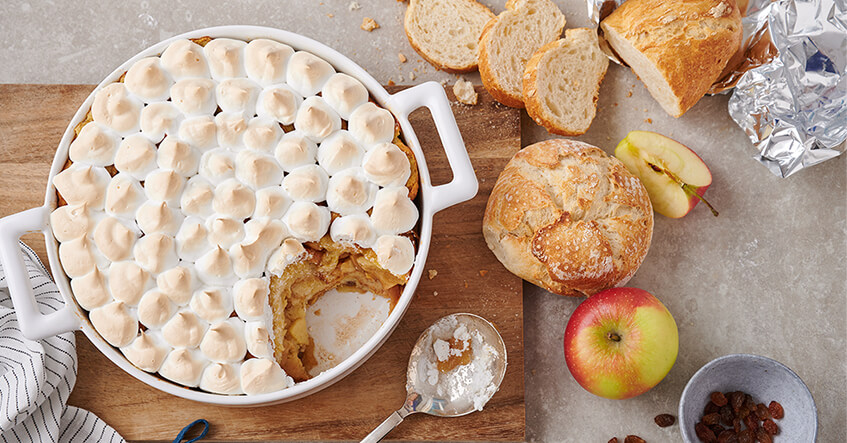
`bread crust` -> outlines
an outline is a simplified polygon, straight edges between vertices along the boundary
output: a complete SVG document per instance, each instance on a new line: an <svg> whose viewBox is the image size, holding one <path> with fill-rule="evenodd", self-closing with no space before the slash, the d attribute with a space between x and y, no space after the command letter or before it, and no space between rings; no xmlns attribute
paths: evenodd
<svg viewBox="0 0 847 443"><path fill-rule="evenodd" d="M498 178L487 203L483 223L483 233L487 244L504 266L519 277L555 293L572 296L585 296L626 283L640 265L647 253L652 238L653 212L645 187L617 159L586 143L562 139L554 139L530 145L515 155Z"/></svg>
<svg viewBox="0 0 847 443"><path fill-rule="evenodd" d="M638 51L645 55L665 79L672 89L679 111L666 109L671 116L679 117L689 109L703 96L718 77L733 54L739 49L742 38L741 15L734 1L728 0L692 0L678 1L656 0L627 0L600 24L605 33L614 32L627 41Z"/></svg>
<svg viewBox="0 0 847 443"><path fill-rule="evenodd" d="M459 74L469 73L478 70L478 62L462 66L451 66L441 62L431 57L423 50L410 31L412 27L411 23L416 13L416 1L410 1L404 16L404 32L412 47L418 54L437 69L450 73ZM493 19L495 15L488 7L475 0L462 0L470 6L478 9Z"/></svg>

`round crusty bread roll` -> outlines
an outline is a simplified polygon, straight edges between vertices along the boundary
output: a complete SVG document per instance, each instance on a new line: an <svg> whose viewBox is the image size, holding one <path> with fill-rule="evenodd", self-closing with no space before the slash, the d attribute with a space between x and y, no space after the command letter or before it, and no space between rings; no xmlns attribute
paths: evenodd
<svg viewBox="0 0 847 443"><path fill-rule="evenodd" d="M653 212L647 192L640 180L631 174L620 161L592 145L572 140L556 139L533 144L518 152L508 163L496 182L488 201L483 222L483 232L487 245L509 271L530 282L557 294L575 296L588 296L605 289L625 284L637 270L647 253L651 241L653 226Z"/></svg>

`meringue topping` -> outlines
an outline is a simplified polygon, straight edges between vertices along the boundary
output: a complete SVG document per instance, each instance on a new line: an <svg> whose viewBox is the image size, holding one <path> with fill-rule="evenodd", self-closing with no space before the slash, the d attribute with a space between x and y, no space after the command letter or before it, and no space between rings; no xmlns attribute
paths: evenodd
<svg viewBox="0 0 847 443"><path fill-rule="evenodd" d="M212 246L208 240L208 232L202 219L195 217L186 217L175 238L177 251L180 258L184 260L193 262L206 252L210 250Z"/></svg>
<svg viewBox="0 0 847 443"><path fill-rule="evenodd" d="M235 179L227 179L215 188L213 203L213 209L219 214L230 217L240 219L244 219L250 217L255 208L255 195L253 191Z"/></svg>
<svg viewBox="0 0 847 443"><path fill-rule="evenodd" d="M53 184L58 192L71 205L86 204L88 208L95 209L99 209L103 207L104 201L104 197L110 178L109 174L104 168L98 167L72 164L70 167L57 174L53 179Z"/></svg>
<svg viewBox="0 0 847 443"><path fill-rule="evenodd" d="M242 393L239 373L240 365L213 362L204 369L199 385L200 389L214 393L230 395L238 394Z"/></svg>
<svg viewBox="0 0 847 443"><path fill-rule="evenodd" d="M233 288L235 313L242 319L247 320L262 320L269 305L269 284L266 279L258 278L251 278L239 281Z"/></svg>
<svg viewBox="0 0 847 443"><path fill-rule="evenodd" d="M181 348L192 348L198 346L205 332L207 326L204 321L192 312L184 311L180 311L173 316L162 328L162 335L166 342L174 347Z"/></svg>
<svg viewBox="0 0 847 443"><path fill-rule="evenodd" d="M331 217L329 210L325 207L318 206L312 202L298 201L293 203L283 218L283 220L291 234L299 240L304 241L318 241L327 231Z"/></svg>
<svg viewBox="0 0 847 443"><path fill-rule="evenodd" d="M195 43L187 39L176 41L170 44L161 55L161 66L166 69L174 79L180 79L186 77L210 77L209 70L203 48Z"/></svg>
<svg viewBox="0 0 847 443"><path fill-rule="evenodd" d="M306 165L314 164L317 151L317 144L298 131L294 131L284 134L275 150L275 158L280 165L286 172L290 172L295 168Z"/></svg>
<svg viewBox="0 0 847 443"><path fill-rule="evenodd" d="M236 77L245 77L245 72L243 58L243 51L246 43L242 41L225 38L215 38L205 45L203 48L207 58L212 78L219 80Z"/></svg>
<svg viewBox="0 0 847 443"><path fill-rule="evenodd" d="M331 76L324 85L322 89L322 96L331 107L339 114L342 119L349 120L352 112L360 105L368 101L369 94L366 88L356 79L344 73L336 73Z"/></svg>
<svg viewBox="0 0 847 443"><path fill-rule="evenodd" d="M293 381L282 369L276 362L266 358L253 358L245 361L241 367L241 383L243 391L249 395L261 394L275 391L289 387L293 385Z"/></svg>
<svg viewBox="0 0 847 443"><path fill-rule="evenodd" d="M181 175L174 171L168 170L156 170L148 175L145 180L144 189L147 196L150 200L165 202L172 207L176 207L182 195L186 180Z"/></svg>
<svg viewBox="0 0 847 443"><path fill-rule="evenodd" d="M217 107L215 99L215 83L212 79L194 78L184 78L176 82L170 89L171 102L187 116L205 115L213 114Z"/></svg>
<svg viewBox="0 0 847 443"><path fill-rule="evenodd" d="M318 148L317 157L318 164L326 170L329 175L333 175L345 169L361 165L364 154L364 151L355 141L348 131L344 130L336 131L336 132L322 142Z"/></svg>
<svg viewBox="0 0 847 443"><path fill-rule="evenodd" d="M247 123L242 114L238 113L222 113L215 116L215 121L217 133L217 140L220 147L238 148L242 141L241 137L247 128Z"/></svg>
<svg viewBox="0 0 847 443"><path fill-rule="evenodd" d="M138 329L138 322L128 312L123 302L118 301L110 303L98 308L93 309L89 313L89 318L96 331L110 344L116 347L120 347L128 345L136 336Z"/></svg>
<svg viewBox="0 0 847 443"><path fill-rule="evenodd" d="M265 250L269 252L281 245L283 239L289 236L285 226L280 220L267 218L256 219L255 218L248 221L245 225L246 237L244 243L246 244L255 243Z"/></svg>
<svg viewBox="0 0 847 443"><path fill-rule="evenodd" d="M141 113L140 127L143 134L155 143L160 142L166 134L171 135L176 135L181 122L184 117L180 110L170 102L157 102L149 105L144 108Z"/></svg>
<svg viewBox="0 0 847 443"><path fill-rule="evenodd" d="M160 58L154 56L140 59L131 66L124 76L124 83L129 91L148 103L153 101L167 99L169 90L173 82L170 77L160 64Z"/></svg>
<svg viewBox="0 0 847 443"><path fill-rule="evenodd" d="M194 148L202 152L215 146L217 142L216 125L213 117L209 115L204 115L198 117L190 118L182 121L179 127L178 137L188 143Z"/></svg>
<svg viewBox="0 0 847 443"><path fill-rule="evenodd" d="M325 171L320 166L312 164L298 167L292 170L282 181L282 186L291 198L297 201L302 201L319 202L325 200L328 183L328 177Z"/></svg>
<svg viewBox="0 0 847 443"><path fill-rule="evenodd" d="M229 150L219 148L208 151L201 156L199 170L199 175L205 178L213 184L219 184L225 180L235 176L235 155Z"/></svg>
<svg viewBox="0 0 847 443"><path fill-rule="evenodd" d="M374 249L376 253L378 262L381 266L396 275L404 275L411 269L414 262L415 251L411 240L405 237L394 235L383 235L377 239Z"/></svg>
<svg viewBox="0 0 847 443"><path fill-rule="evenodd" d="M255 189L269 186L280 183L283 173L278 164L272 156L248 150L245 150L238 153L235 161L236 171L236 177L242 182Z"/></svg>
<svg viewBox="0 0 847 443"><path fill-rule="evenodd" d="M319 92L331 75L335 73L334 68L326 61L308 52L302 51L297 51L289 58L286 76L286 83L289 85L302 96L306 97L315 95Z"/></svg>
<svg viewBox="0 0 847 443"><path fill-rule="evenodd" d="M137 210L143 202L143 189L138 180L132 178L129 174L119 173L111 179L106 190L105 203L105 210L107 214L125 218L134 218L135 214Z"/></svg>
<svg viewBox="0 0 847 443"><path fill-rule="evenodd" d="M79 305L84 309L89 311L106 303L112 301L112 297L109 293L106 281L106 277L102 271L96 267L86 275L71 279L71 288Z"/></svg>
<svg viewBox="0 0 847 443"><path fill-rule="evenodd" d="M201 318L211 323L215 323L228 318L233 311L233 308L231 296L225 288L206 288L199 291L195 292L190 302L190 308Z"/></svg>
<svg viewBox="0 0 847 443"><path fill-rule="evenodd" d="M278 219L283 216L292 202L291 198L287 194L281 186L273 186L261 189L256 192L256 206L253 217L268 217Z"/></svg>
<svg viewBox="0 0 847 443"><path fill-rule="evenodd" d="M366 178L380 186L404 186L411 175L411 167L409 159L403 151L392 143L381 143L371 148L365 155L362 165Z"/></svg>
<svg viewBox="0 0 847 443"><path fill-rule="evenodd" d="M106 128L95 123L91 122L83 126L78 136L74 139L69 148L69 157L72 162L82 164L86 164L105 167L114 163L114 159L120 138L111 131Z"/></svg>
<svg viewBox="0 0 847 443"><path fill-rule="evenodd" d="M132 364L141 369L148 372L157 372L171 349L163 343L157 338L141 330L141 333L127 346L121 348L122 353Z"/></svg>
<svg viewBox="0 0 847 443"><path fill-rule="evenodd" d="M285 78L286 67L288 60L294 52L292 48L278 42L266 39L256 39L247 44L244 51L245 61L245 69L248 77L253 80L263 85L275 84L283 82Z"/></svg>
<svg viewBox="0 0 847 443"><path fill-rule="evenodd" d="M129 91L123 83L113 83L104 87L96 93L91 109L91 113L94 121L111 129L122 135L138 131L142 103L129 95Z"/></svg>
<svg viewBox="0 0 847 443"><path fill-rule="evenodd" d="M377 192L376 197L371 215L371 219L374 227L379 234L398 234L410 231L416 225L418 218L418 210L416 206L408 197L408 189L402 186L383 188Z"/></svg>
<svg viewBox="0 0 847 443"><path fill-rule="evenodd" d="M377 237L369 217L365 213L342 216L333 221L330 230L330 234L333 241L341 244L356 245L362 248L372 248Z"/></svg>
<svg viewBox="0 0 847 443"><path fill-rule="evenodd" d="M195 176L188 180L180 200L180 206L182 211L187 215L205 217L212 213L212 203L214 196L214 187L210 183L200 176Z"/></svg>
<svg viewBox="0 0 847 443"><path fill-rule="evenodd" d="M147 174L153 171L157 167L156 160L156 146L140 134L137 134L124 138L120 144L115 157L114 167L121 172L129 175L137 180L144 180Z"/></svg>
<svg viewBox="0 0 847 443"><path fill-rule="evenodd" d="M100 252L107 258L112 261L118 261L130 258L132 249L139 234L135 229L127 226L115 217L106 217L98 223L93 236L95 244Z"/></svg>
<svg viewBox="0 0 847 443"><path fill-rule="evenodd" d="M242 220L236 220L231 218L221 217L214 217L207 220L207 228L209 241L214 245L224 248L228 248L234 244L241 241L244 237L244 224Z"/></svg>
<svg viewBox="0 0 847 443"><path fill-rule="evenodd" d="M191 387L197 386L206 364L198 352L185 349L178 348L173 350L168 354L159 371L160 375L169 380Z"/></svg>
<svg viewBox="0 0 847 443"><path fill-rule="evenodd" d="M59 245L59 256L65 273L71 278L80 277L90 272L99 265L105 266L105 258L96 251L87 237L83 236L69 241L63 242Z"/></svg>
<svg viewBox="0 0 847 443"><path fill-rule="evenodd" d="M243 322L235 317L228 320L214 324L208 329L200 344L200 349L206 357L215 362L236 362L244 359L246 352L246 343L243 336Z"/></svg>
<svg viewBox="0 0 847 443"><path fill-rule="evenodd" d="M273 347L268 329L264 321L250 321L245 324L244 333L247 349L250 354L256 357L262 357L273 358Z"/></svg>
<svg viewBox="0 0 847 443"><path fill-rule="evenodd" d="M251 119L243 135L243 141L245 146L249 149L271 153L276 146L283 133L278 123L272 119L259 117Z"/></svg>
<svg viewBox="0 0 847 443"><path fill-rule="evenodd" d="M178 174L184 177L191 177L197 173L199 165L199 155L189 144L174 137L168 136L160 143L157 154L157 164L161 169L173 171ZM150 186L146 183L145 186Z"/></svg>
<svg viewBox="0 0 847 443"><path fill-rule="evenodd" d="M312 96L305 99L299 108L296 115L294 123L294 128L317 143L341 128L341 120L339 116L322 98L316 96Z"/></svg>
<svg viewBox="0 0 847 443"><path fill-rule="evenodd" d="M228 285L234 283L237 279L233 271L232 262L226 251L219 246L216 246L196 260L195 264L197 271L198 278L205 283L213 285Z"/></svg>
<svg viewBox="0 0 847 443"><path fill-rule="evenodd" d="M109 290L115 299L132 306L137 305L140 299L146 290L152 286L152 280L149 273L132 261L123 261L121 262L113 262L109 268Z"/></svg>
<svg viewBox="0 0 847 443"><path fill-rule="evenodd" d="M229 253L233 261L233 269L236 275L240 278L249 278L261 276L269 254L267 250L261 244L253 242L254 243L241 243L234 245L229 249Z"/></svg>
<svg viewBox="0 0 847 443"><path fill-rule="evenodd" d="M287 266L303 259L306 255L306 250L300 242L293 238L289 238L284 240L281 246L272 253L268 261L267 268L268 272L275 275L281 275Z"/></svg>
<svg viewBox="0 0 847 443"><path fill-rule="evenodd" d="M232 113L240 113L248 117L252 117L255 113L257 97L261 89L259 85L252 81L244 78L232 78L221 81L217 86L216 91L216 101L223 112Z"/></svg>
<svg viewBox="0 0 847 443"><path fill-rule="evenodd" d="M140 229L146 234L157 233L163 233L169 235L175 235L183 220L182 214L176 209L170 206L167 202L161 201L148 200L140 206L136 214L136 220Z"/></svg>
<svg viewBox="0 0 847 443"><path fill-rule="evenodd" d="M69 241L87 234L89 230L94 224L91 218L87 212L85 203L70 205L65 205L58 208L53 211L50 216L50 222L54 236L59 242Z"/></svg>
<svg viewBox="0 0 847 443"><path fill-rule="evenodd" d="M353 136L367 149L371 146L380 143L389 142L393 139L395 126L394 118L388 110L379 107L373 103L368 102L361 105L354 110L351 115L348 124L348 129Z"/></svg>
<svg viewBox="0 0 847 443"><path fill-rule="evenodd" d="M174 306L166 295L157 290L150 290L143 295L139 302L137 312L139 321L148 328L155 328L163 325L171 316L174 310Z"/></svg>
<svg viewBox="0 0 847 443"><path fill-rule="evenodd" d="M162 233L154 233L145 235L137 241L133 251L136 262L142 267L148 271L157 274L176 265L178 260L175 250L174 241L172 237Z"/></svg>
<svg viewBox="0 0 847 443"><path fill-rule="evenodd" d="M258 116L275 120L284 125L289 125L294 123L297 110L303 101L303 97L286 85L277 85L272 87L266 88L260 93L257 103L257 112Z"/></svg>
<svg viewBox="0 0 847 443"><path fill-rule="evenodd" d="M195 277L191 269L185 266L178 266L165 271L158 275L156 282L158 290L165 295L175 304L181 306L188 304L190 300L194 290L197 285Z"/></svg>
<svg viewBox="0 0 847 443"><path fill-rule="evenodd" d="M329 180L326 197L327 204L330 210L341 215L347 215L357 213L364 213L373 206L378 188L378 186L368 181L365 176L361 168L349 168L335 175Z"/></svg>

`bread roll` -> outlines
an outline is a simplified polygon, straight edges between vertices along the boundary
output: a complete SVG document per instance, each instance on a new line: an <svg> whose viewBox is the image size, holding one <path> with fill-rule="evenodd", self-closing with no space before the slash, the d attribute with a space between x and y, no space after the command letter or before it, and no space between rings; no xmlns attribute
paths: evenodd
<svg viewBox="0 0 847 443"><path fill-rule="evenodd" d="M605 289L625 284L637 270L647 253L652 237L653 213L647 192L640 180L631 174L620 161L591 145L576 141L557 139L533 144L518 152L510 161L500 175L488 200L483 222L483 233L488 246L509 271L530 282L557 294L575 296L588 296Z"/></svg>
<svg viewBox="0 0 847 443"><path fill-rule="evenodd" d="M739 48L742 40L741 16L734 0L628 0L601 22L601 27L609 44L632 69L667 113L675 117L681 116L697 102L717 79L728 61Z"/></svg>

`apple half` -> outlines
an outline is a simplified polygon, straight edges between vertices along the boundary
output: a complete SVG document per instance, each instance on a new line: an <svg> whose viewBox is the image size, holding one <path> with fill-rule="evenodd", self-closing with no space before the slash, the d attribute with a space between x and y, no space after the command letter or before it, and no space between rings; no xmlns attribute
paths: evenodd
<svg viewBox="0 0 847 443"><path fill-rule="evenodd" d="M678 142L660 134L648 131L632 131L619 143L615 150L615 156L626 166L628 170L639 178L645 186L655 211L670 218L682 218L702 200L716 217L719 213L702 197L712 182L711 172L704 162L695 152Z"/></svg>

